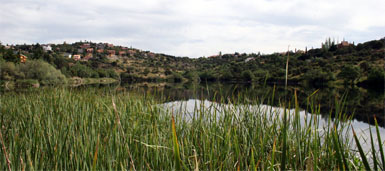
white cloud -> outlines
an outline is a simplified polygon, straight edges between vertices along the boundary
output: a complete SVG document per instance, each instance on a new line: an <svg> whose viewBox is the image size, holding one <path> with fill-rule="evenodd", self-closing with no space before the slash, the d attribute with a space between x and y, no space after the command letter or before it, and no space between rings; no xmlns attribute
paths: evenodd
<svg viewBox="0 0 385 171"><path fill-rule="evenodd" d="M46 43L51 42L56 43L83 40L100 41L134 47L172 55L196 57L216 54L220 51L225 53L240 52L257 52L268 53L285 50L289 44L293 48L318 47L325 38L330 37L342 40L344 38L350 41L360 42L385 37L385 0L369 0L365 1L357 0L294 0L290 1L282 0L145 0L138 1L128 0L82 0L78 1L70 0L65 1L59 0L44 1L40 0L3 0L0 10L0 41L4 43Z"/></svg>

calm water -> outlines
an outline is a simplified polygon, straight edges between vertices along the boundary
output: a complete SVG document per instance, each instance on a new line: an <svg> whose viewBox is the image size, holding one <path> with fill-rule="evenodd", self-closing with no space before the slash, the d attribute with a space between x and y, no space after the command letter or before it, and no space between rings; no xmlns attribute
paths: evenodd
<svg viewBox="0 0 385 171"><path fill-rule="evenodd" d="M336 103L344 104L341 110L349 115L353 115L355 120L374 125L374 117L376 117L380 126L385 128L385 95L384 90L380 90L357 88L320 88L288 87L286 92L284 86L278 86L247 84L166 84L142 83L140 84L123 84L118 88L124 91L131 91L141 93L151 94L158 98L164 102L169 102L186 101L192 99L207 100L212 102L225 103L229 103L233 100L243 103L247 103L257 100L262 104L268 104L276 107L281 106L281 102L286 101L294 102L294 93L296 90L299 106L305 111L310 112L309 103L320 105L320 109L321 117L328 118L331 113L336 113Z"/></svg>

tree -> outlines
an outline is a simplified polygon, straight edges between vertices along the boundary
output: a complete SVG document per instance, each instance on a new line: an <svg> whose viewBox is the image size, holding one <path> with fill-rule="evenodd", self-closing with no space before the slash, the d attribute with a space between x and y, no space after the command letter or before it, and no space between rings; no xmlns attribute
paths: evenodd
<svg viewBox="0 0 385 171"><path fill-rule="evenodd" d="M241 75L243 80L246 81L251 81L253 78L253 76L250 70L245 70L247 71L243 71Z"/></svg>
<svg viewBox="0 0 385 171"><path fill-rule="evenodd" d="M337 76L339 78L343 79L346 85L349 81L351 85L353 85L355 80L357 80L359 78L360 72L359 68L355 66L351 65L346 65L348 66L345 66Z"/></svg>
<svg viewBox="0 0 385 171"><path fill-rule="evenodd" d="M17 55L15 54L14 53L12 49L7 49L9 50L5 50L5 53L3 57L6 61L17 63L19 62L19 59Z"/></svg>
<svg viewBox="0 0 385 171"><path fill-rule="evenodd" d="M375 83L384 85L385 81L385 73L383 69L379 68L372 68L369 73L368 75L368 79L366 79L370 82L368 83L377 84Z"/></svg>

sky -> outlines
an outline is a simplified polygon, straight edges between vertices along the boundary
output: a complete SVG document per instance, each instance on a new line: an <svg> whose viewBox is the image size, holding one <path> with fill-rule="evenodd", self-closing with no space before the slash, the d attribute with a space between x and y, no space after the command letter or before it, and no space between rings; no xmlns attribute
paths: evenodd
<svg viewBox="0 0 385 171"><path fill-rule="evenodd" d="M0 0L0 40L1 44L61 43L65 42L70 43L79 41L106 42L129 47L177 56L198 57L215 55L219 53L261 53L265 54L286 51L290 45L290 49L318 48L328 37L340 41L344 39L350 42L358 43L383 38L385 34L385 0L136 0Z"/></svg>

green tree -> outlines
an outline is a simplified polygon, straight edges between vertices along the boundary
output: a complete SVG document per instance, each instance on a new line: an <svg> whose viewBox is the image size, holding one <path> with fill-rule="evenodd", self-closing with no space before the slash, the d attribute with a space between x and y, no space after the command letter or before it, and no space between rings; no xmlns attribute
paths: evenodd
<svg viewBox="0 0 385 171"><path fill-rule="evenodd" d="M384 69L378 68L376 67L371 69L368 75L368 79L367 80L371 83L377 84L376 83L384 85L385 81L385 73Z"/></svg>
<svg viewBox="0 0 385 171"><path fill-rule="evenodd" d="M20 61L17 54L14 54L13 50L12 49L9 49L5 50L5 52L3 58L7 61L17 63Z"/></svg>
<svg viewBox="0 0 385 171"><path fill-rule="evenodd" d="M345 83L345 84L350 82L351 85L353 85L355 80L357 80L358 79L360 75L360 71L358 67L352 65L348 65L346 66L345 66L337 76L339 78L343 79Z"/></svg>
<svg viewBox="0 0 385 171"><path fill-rule="evenodd" d="M247 71L243 71L241 75L243 80L246 81L252 81L253 77L253 76L250 70L245 70Z"/></svg>

